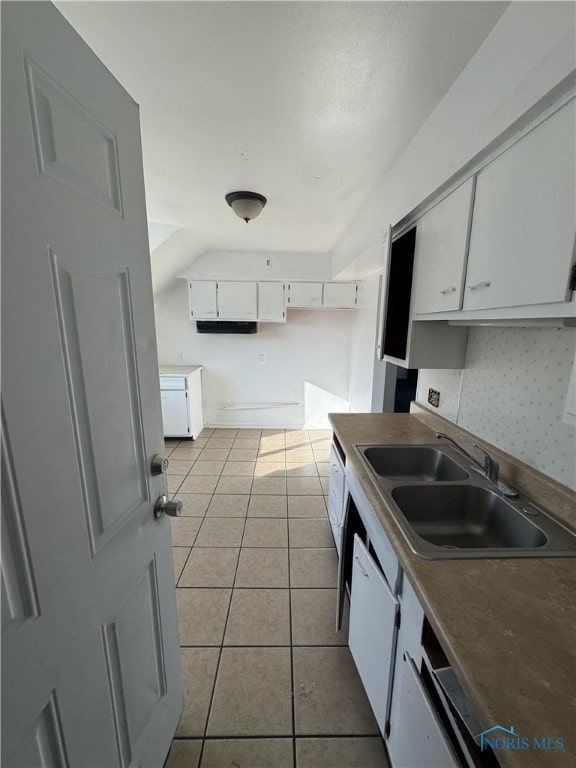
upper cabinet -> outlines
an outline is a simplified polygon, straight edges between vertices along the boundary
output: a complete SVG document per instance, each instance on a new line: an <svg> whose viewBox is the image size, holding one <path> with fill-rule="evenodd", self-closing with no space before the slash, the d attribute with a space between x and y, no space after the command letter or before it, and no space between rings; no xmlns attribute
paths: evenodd
<svg viewBox="0 0 576 768"><path fill-rule="evenodd" d="M217 285L216 281L193 281L188 283L189 305L190 318L193 320L200 319L217 319Z"/></svg>
<svg viewBox="0 0 576 768"><path fill-rule="evenodd" d="M478 174L472 223L463 310L470 310L563 302L568 299L569 274L573 256L575 228L575 148L576 144L574 102L570 101L492 162Z"/></svg>
<svg viewBox="0 0 576 768"><path fill-rule="evenodd" d="M320 282L291 282L288 286L288 306L292 308L301 308L322 307L323 284Z"/></svg>
<svg viewBox="0 0 576 768"><path fill-rule="evenodd" d="M218 317L233 320L246 321L255 321L257 318L257 286L255 282L239 281L218 281L217 288Z"/></svg>
<svg viewBox="0 0 576 768"><path fill-rule="evenodd" d="M356 307L357 283L334 283L306 282L290 283L288 287L288 299L286 295L286 284L282 281L232 281L194 280L188 282L189 306L189 316L191 320L220 320L274 322L286 322L286 303L291 307L308 308L329 307L343 309L351 309Z"/></svg>
<svg viewBox="0 0 576 768"><path fill-rule="evenodd" d="M343 309L355 309L357 298L357 282L290 282L288 286L288 307L293 308L308 308L319 307Z"/></svg>
<svg viewBox="0 0 576 768"><path fill-rule="evenodd" d="M357 283L333 282L335 283L324 283L323 294L323 306L335 308L355 308L357 299Z"/></svg>
<svg viewBox="0 0 576 768"><path fill-rule="evenodd" d="M258 282L258 320L272 322L285 322L285 285L281 282Z"/></svg>
<svg viewBox="0 0 576 768"><path fill-rule="evenodd" d="M413 314L433 313L460 309L462 305L462 295L475 179L471 178L418 219L416 231L413 300Z"/></svg>

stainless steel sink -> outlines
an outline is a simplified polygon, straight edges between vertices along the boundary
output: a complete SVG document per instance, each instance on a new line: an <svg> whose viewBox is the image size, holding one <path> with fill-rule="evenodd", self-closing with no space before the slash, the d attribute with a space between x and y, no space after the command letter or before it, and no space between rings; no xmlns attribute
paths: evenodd
<svg viewBox="0 0 576 768"><path fill-rule="evenodd" d="M441 450L435 447L412 445L397 445L395 446L359 446L360 453L364 456L366 461L376 474L397 480L446 481L468 480L469 476L468 472L451 459Z"/></svg>
<svg viewBox="0 0 576 768"><path fill-rule="evenodd" d="M391 493L406 522L416 534L426 541L439 547L463 549L539 548L547 544L547 538L541 529L495 492L475 485L428 486L414 485L394 488Z"/></svg>
<svg viewBox="0 0 576 768"><path fill-rule="evenodd" d="M471 461L449 446L403 445L354 446L362 462L414 552L428 559L507 558L528 557L576 557L576 534L522 496L507 499L487 478L476 472L469 472Z"/></svg>

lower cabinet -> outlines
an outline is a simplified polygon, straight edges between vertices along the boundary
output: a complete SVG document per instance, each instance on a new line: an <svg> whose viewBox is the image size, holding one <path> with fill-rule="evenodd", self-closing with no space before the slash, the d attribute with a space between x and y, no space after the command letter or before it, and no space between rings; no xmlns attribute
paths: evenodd
<svg viewBox="0 0 576 768"><path fill-rule="evenodd" d="M418 669L408 652L404 652L397 668L399 673L394 684L394 716L391 720L387 746L393 768L459 768L460 764L449 741L420 676Z"/></svg>
<svg viewBox="0 0 576 768"><path fill-rule="evenodd" d="M366 547L356 534L354 540L350 607L349 646L381 732L384 736L388 716L397 632L397 622L399 611L399 602L392 592L380 570Z"/></svg>

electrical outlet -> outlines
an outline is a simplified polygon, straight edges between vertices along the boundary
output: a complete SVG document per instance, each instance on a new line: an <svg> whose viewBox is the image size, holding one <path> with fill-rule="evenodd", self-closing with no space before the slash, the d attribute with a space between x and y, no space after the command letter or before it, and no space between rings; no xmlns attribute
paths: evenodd
<svg viewBox="0 0 576 768"><path fill-rule="evenodd" d="M428 392L428 403L437 408L439 407L440 399L440 392L431 388L430 388Z"/></svg>
<svg viewBox="0 0 576 768"><path fill-rule="evenodd" d="M259 353L258 360L259 363L261 364L265 364L266 360L265 355L264 353Z"/></svg>
<svg viewBox="0 0 576 768"><path fill-rule="evenodd" d="M271 268L272 266L272 258L267 256L265 260L266 268Z"/></svg>

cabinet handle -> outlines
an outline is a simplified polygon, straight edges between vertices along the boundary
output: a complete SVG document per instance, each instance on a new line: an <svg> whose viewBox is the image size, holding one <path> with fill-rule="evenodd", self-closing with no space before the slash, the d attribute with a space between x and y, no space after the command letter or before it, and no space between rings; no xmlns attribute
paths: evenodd
<svg viewBox="0 0 576 768"><path fill-rule="evenodd" d="M355 560L359 569L364 577L369 578L369 574L366 572L362 566L360 559L356 555Z"/></svg>
<svg viewBox="0 0 576 768"><path fill-rule="evenodd" d="M480 288L486 287L490 287L491 283L492 282L486 281L482 281L472 285L468 286L469 290L474 290Z"/></svg>
<svg viewBox="0 0 576 768"><path fill-rule="evenodd" d="M440 293L443 295L452 293L456 291L456 287L452 286L453 287L446 288L441 290Z"/></svg>

